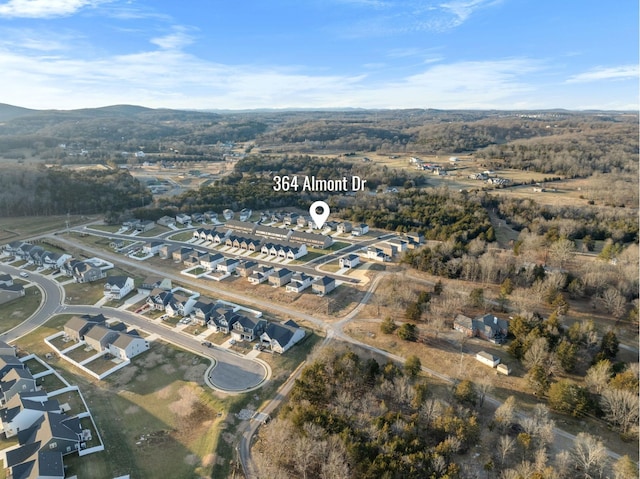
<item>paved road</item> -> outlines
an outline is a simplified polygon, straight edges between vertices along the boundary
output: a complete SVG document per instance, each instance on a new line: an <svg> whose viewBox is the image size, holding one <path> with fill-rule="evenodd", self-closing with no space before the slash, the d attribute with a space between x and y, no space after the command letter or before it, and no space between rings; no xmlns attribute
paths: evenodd
<svg viewBox="0 0 640 479"><path fill-rule="evenodd" d="M30 272L28 280L34 283L44 292L42 305L31 317L16 327L0 336L6 342L14 342L24 335L43 324L56 314L89 314L93 315L101 313L108 317L117 319L144 331L154 334L169 342L215 361L215 366L209 372L209 381L214 387L227 392L239 392L254 388L262 384L268 377L270 371L262 362L247 359L223 348L215 347L209 348L200 344L196 338L177 331L173 328L152 321L135 313L112 308L78 305L66 305L63 301L65 296L63 288L58 282L40 274ZM0 264L0 272L17 276L21 270L9 265Z"/></svg>

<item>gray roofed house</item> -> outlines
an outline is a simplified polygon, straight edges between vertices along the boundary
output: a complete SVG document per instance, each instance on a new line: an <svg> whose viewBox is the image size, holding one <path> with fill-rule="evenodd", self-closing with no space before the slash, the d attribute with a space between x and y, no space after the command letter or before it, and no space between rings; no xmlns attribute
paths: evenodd
<svg viewBox="0 0 640 479"><path fill-rule="evenodd" d="M0 284L0 304L3 304L25 296L25 290L22 284L14 284L8 285L4 284Z"/></svg>
<svg viewBox="0 0 640 479"><path fill-rule="evenodd" d="M305 330L301 328L292 320L282 324L274 323L270 322L266 327L264 331L260 336L260 340L262 344L268 347L273 351L281 354L285 352L302 339L305 335Z"/></svg>
<svg viewBox="0 0 640 479"><path fill-rule="evenodd" d="M0 340L0 355L11 355L15 356L16 352L15 347L9 344L4 341Z"/></svg>
<svg viewBox="0 0 640 479"><path fill-rule="evenodd" d="M247 277L251 275L255 271L258 266L257 262L250 260L241 261L239 265L236 267L236 271L243 277Z"/></svg>
<svg viewBox="0 0 640 479"><path fill-rule="evenodd" d="M293 231L290 237L290 241L320 248L325 249L333 244L333 238L325 235L313 233L308 233L301 231Z"/></svg>
<svg viewBox="0 0 640 479"><path fill-rule="evenodd" d="M15 368L6 373L0 381L0 392L2 395L2 404L5 404L14 396L21 392L32 392L36 390L36 382L27 368Z"/></svg>
<svg viewBox="0 0 640 479"><path fill-rule="evenodd" d="M231 333L233 338L240 341L245 341L243 340L251 341L260 336L267 324L266 320L249 316L237 315L231 329Z"/></svg>
<svg viewBox="0 0 640 479"><path fill-rule="evenodd" d="M76 341L80 341L84 340L84 334L96 324L104 324L106 319L103 315L92 316L86 315L82 317L78 316L71 317L64 325L64 334Z"/></svg>
<svg viewBox="0 0 640 479"><path fill-rule="evenodd" d="M241 233L250 234L254 234L256 230L256 224L251 222L241 221L231 219L226 221L225 225L227 228L232 230L234 234L243 234Z"/></svg>
<svg viewBox="0 0 640 479"><path fill-rule="evenodd" d="M327 276L322 276L317 278L313 281L311 286L313 292L322 295L328 294L335 289L336 285L335 279Z"/></svg>
<svg viewBox="0 0 640 479"><path fill-rule="evenodd" d="M118 336L118 332L101 325L93 325L84 335L85 342L95 350L99 352L105 350L109 344L116 340Z"/></svg>
<svg viewBox="0 0 640 479"><path fill-rule="evenodd" d="M8 286L13 285L13 279L11 275L9 274L0 274L0 285L4 285Z"/></svg>
<svg viewBox="0 0 640 479"><path fill-rule="evenodd" d="M281 268L283 269L278 270L271 274L268 278L268 282L273 286L279 287L288 284L291 280L293 273L292 271L286 268Z"/></svg>
<svg viewBox="0 0 640 479"><path fill-rule="evenodd" d="M15 368L25 369L25 365L16 357L14 351L14 355L0 355L0 379L2 378L9 372Z"/></svg>

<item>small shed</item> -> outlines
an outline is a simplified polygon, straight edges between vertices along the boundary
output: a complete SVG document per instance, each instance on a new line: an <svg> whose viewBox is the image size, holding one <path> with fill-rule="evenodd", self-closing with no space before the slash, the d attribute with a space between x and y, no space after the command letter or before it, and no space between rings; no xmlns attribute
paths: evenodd
<svg viewBox="0 0 640 479"><path fill-rule="evenodd" d="M505 375L509 375L511 371L511 370L508 365L504 364L498 364L497 367L497 372Z"/></svg>
<svg viewBox="0 0 640 479"><path fill-rule="evenodd" d="M494 356L484 351L481 351L476 354L475 358L482 363L491 367L496 367L500 362L500 358Z"/></svg>

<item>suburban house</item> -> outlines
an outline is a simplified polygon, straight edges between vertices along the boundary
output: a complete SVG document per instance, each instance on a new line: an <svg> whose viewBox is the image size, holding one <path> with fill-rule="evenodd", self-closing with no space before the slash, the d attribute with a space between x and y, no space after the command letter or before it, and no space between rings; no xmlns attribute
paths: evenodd
<svg viewBox="0 0 640 479"><path fill-rule="evenodd" d="M268 279L269 284L275 287L280 287L288 284L291 280L293 273L292 271L286 268L281 269L276 271L269 276Z"/></svg>
<svg viewBox="0 0 640 479"><path fill-rule="evenodd" d="M370 259L381 262L385 262L390 260L389 256L385 255L383 251L378 248L372 247L368 247L367 250L367 258Z"/></svg>
<svg viewBox="0 0 640 479"><path fill-rule="evenodd" d="M286 292L292 292L299 293L311 286L313 278L305 273L296 273L292 275L290 283L286 285Z"/></svg>
<svg viewBox="0 0 640 479"><path fill-rule="evenodd" d="M305 215L301 215L297 218L296 222L297 226L304 228L308 226L310 221L312 221L310 217Z"/></svg>
<svg viewBox="0 0 640 479"><path fill-rule="evenodd" d="M167 304L165 305L165 309L166 313L172 316L180 315L183 316L190 314L196 301L196 299L192 297L186 297L185 295L174 293L172 293L168 300Z"/></svg>
<svg viewBox="0 0 640 479"><path fill-rule="evenodd" d="M216 309L220 306L218 302L212 299L204 297L200 297L195 303L191 312L191 317L198 321L202 326L206 326L214 315L216 314Z"/></svg>
<svg viewBox="0 0 640 479"><path fill-rule="evenodd" d="M46 252L43 256L41 265L46 268L56 270L60 269L65 262L71 258L71 255L64 253L60 254L58 253Z"/></svg>
<svg viewBox="0 0 640 479"><path fill-rule="evenodd" d="M454 319L453 328L469 337L478 337L500 345L505 342L508 331L508 321L499 318L491 314L486 314L472 319L459 313Z"/></svg>
<svg viewBox="0 0 640 479"><path fill-rule="evenodd" d="M172 259L177 262L183 262L195 251L191 248L187 247L180 247L172 252Z"/></svg>
<svg viewBox="0 0 640 479"><path fill-rule="evenodd" d="M285 352L302 339L305 337L305 330L300 328L294 321L290 320L283 324L274 323L270 322L266 327L264 331L260 336L260 340L262 345L267 347L273 351L281 354Z"/></svg>
<svg viewBox="0 0 640 479"><path fill-rule="evenodd" d="M69 319L65 324L63 329L66 336L76 341L84 341L84 336L94 325L105 325L106 319L102 314L93 316L88 315L82 316L75 316Z"/></svg>
<svg viewBox="0 0 640 479"><path fill-rule="evenodd" d="M152 309L157 310L164 311L169 303L173 296L173 291L157 288L152 290L147 298L146 302Z"/></svg>
<svg viewBox="0 0 640 479"><path fill-rule="evenodd" d="M240 211L239 216L240 221L247 221L251 215L252 214L252 210L247 208L244 208Z"/></svg>
<svg viewBox="0 0 640 479"><path fill-rule="evenodd" d="M16 368L25 368L25 366L15 355L15 350L10 354L0 355L0 380L13 369Z"/></svg>
<svg viewBox="0 0 640 479"><path fill-rule="evenodd" d="M141 285L138 289L140 291L146 291L150 292L157 288L164 290L172 290L172 284L170 279L150 276L144 279Z"/></svg>
<svg viewBox="0 0 640 479"><path fill-rule="evenodd" d="M126 332L118 332L117 337L113 342L108 345L108 350L113 356L123 360L127 359L131 359L141 353L149 349L149 342L134 332L124 333Z"/></svg>
<svg viewBox="0 0 640 479"><path fill-rule="evenodd" d="M369 226L366 224L362 223L358 225L353 227L352 231L352 235L355 236L361 236L367 234L369 231Z"/></svg>
<svg viewBox="0 0 640 479"><path fill-rule="evenodd" d="M259 284L267 281L270 275L274 273L275 269L271 266L266 265L262 265L256 267L253 273L249 275L248 280L251 284Z"/></svg>
<svg viewBox="0 0 640 479"><path fill-rule="evenodd" d="M313 292L320 295L324 295L329 293L334 290L336 286L335 279L326 276L322 276L317 278L313 281L311 286Z"/></svg>
<svg viewBox="0 0 640 479"><path fill-rule="evenodd" d="M119 333L103 325L93 325L84 335L84 341L95 350L99 352L107 349L108 345L117 339Z"/></svg>
<svg viewBox="0 0 640 479"><path fill-rule="evenodd" d="M217 222L217 220L218 216L216 212L212 211L207 211L203 213L204 218L210 222L213 223Z"/></svg>
<svg viewBox="0 0 640 479"><path fill-rule="evenodd" d="M297 224L298 219L300 215L296 213L288 213L284 215L283 221L284 225L289 226L294 225L292 224Z"/></svg>
<svg viewBox="0 0 640 479"><path fill-rule="evenodd" d="M207 270L212 271L216 269L218 264L219 264L224 260L224 256L219 253L209 253L204 255L199 258L199 262L200 266Z"/></svg>
<svg viewBox="0 0 640 479"><path fill-rule="evenodd" d="M350 233L352 230L352 224L349 222L342 222L337 225L336 230L337 232L342 234L346 233Z"/></svg>
<svg viewBox="0 0 640 479"><path fill-rule="evenodd" d="M360 258L358 255L354 254L349 254L345 256L340 258L339 261L340 268L350 268L348 269L355 267L359 264L360 264Z"/></svg>
<svg viewBox="0 0 640 479"><path fill-rule="evenodd" d="M408 241L408 246L411 250L412 249L421 245L424 243L424 236L421 234L417 232L408 232L410 233L405 233L404 236Z"/></svg>
<svg viewBox="0 0 640 479"><path fill-rule="evenodd" d="M260 336L267 324L266 320L248 316L241 315L237 314L231 329L232 338L238 341L252 341Z"/></svg>
<svg viewBox="0 0 640 479"><path fill-rule="evenodd" d="M47 393L43 390L30 393L19 393L14 396L8 401L0 412L0 432L4 433L7 438L15 436L21 430L27 429L30 427L47 412L61 413L62 411L57 400L47 398Z"/></svg>
<svg viewBox="0 0 640 479"><path fill-rule="evenodd" d="M9 274L0 274L0 286L9 286L13 285L13 279L11 275Z"/></svg>
<svg viewBox="0 0 640 479"><path fill-rule="evenodd" d="M194 212L196 213L191 214L191 221L195 223L204 223L205 219L203 214L198 212Z"/></svg>
<svg viewBox="0 0 640 479"><path fill-rule="evenodd" d="M390 239L385 242L395 250L393 254L392 254L388 256L393 256L396 254L401 254L408 250L408 241L403 240L398 238L394 239Z"/></svg>
<svg viewBox="0 0 640 479"><path fill-rule="evenodd" d="M176 221L174 217L166 216L162 217L156 221L156 223L162 226L168 227L171 225L175 225L175 221Z"/></svg>
<svg viewBox="0 0 640 479"><path fill-rule="evenodd" d="M108 300L120 300L127 296L134 288L134 282L133 278L125 276L111 276L107 278L104 287L104 297Z"/></svg>
<svg viewBox="0 0 640 479"><path fill-rule="evenodd" d="M289 259L297 259L306 255L308 250L304 244L290 243L291 242L271 243L272 242L263 244L260 250L261 253L272 257L277 257Z"/></svg>
<svg viewBox="0 0 640 479"><path fill-rule="evenodd" d="M161 259L168 259L172 257L174 251L178 250L179 246L172 244L164 244L158 249L158 254Z"/></svg>
<svg viewBox="0 0 640 479"><path fill-rule="evenodd" d="M81 261L71 258L65 262L61 270L62 273L68 276L72 276L77 283L84 283L96 281L106 277L106 273L100 268L87 261Z"/></svg>
<svg viewBox="0 0 640 479"><path fill-rule="evenodd" d="M249 277L255 271L258 266L257 262L249 260L245 261L241 261L236 269L240 276L245 277Z"/></svg>
<svg viewBox="0 0 640 479"><path fill-rule="evenodd" d="M175 222L183 225L187 225L187 226L191 224L191 219L190 215L189 215L181 213L177 214L175 218Z"/></svg>
<svg viewBox="0 0 640 479"><path fill-rule="evenodd" d="M13 284L13 280L11 283L12 284L0 283L0 304L3 304L19 298L25 296L25 291L23 286L19 284Z"/></svg>
<svg viewBox="0 0 640 479"><path fill-rule="evenodd" d="M27 368L13 368L0 381L0 392L1 396L0 400L3 405L19 393L26 393L36 391L36 381L30 372Z"/></svg>
<svg viewBox="0 0 640 479"><path fill-rule="evenodd" d="M16 355L16 351L15 347L10 345L4 341L0 340L0 356L11 355L15 356Z"/></svg>
<svg viewBox="0 0 640 479"><path fill-rule="evenodd" d="M324 235L315 233L308 233L301 231L293 231L290 237L290 241L293 242L315 247L322 249L325 249L329 247L333 244L333 239L329 236Z"/></svg>
<svg viewBox="0 0 640 479"><path fill-rule="evenodd" d="M234 324L239 316L231 308L225 307L216 310L216 314L213 316L211 324L214 326L217 332L221 332L225 334L229 334L232 329Z"/></svg>
<svg viewBox="0 0 640 479"><path fill-rule="evenodd" d="M148 255L155 255L159 253L160 249L163 245L164 243L160 241L153 240L145 243L142 248L142 252Z"/></svg>
<svg viewBox="0 0 640 479"><path fill-rule="evenodd" d="M240 262L238 259L232 258L226 258L217 265L216 270L220 272L227 273L233 273L236 269Z"/></svg>
<svg viewBox="0 0 640 479"><path fill-rule="evenodd" d="M64 455L80 450L80 444L83 436L79 417L68 417L64 415L53 412L45 411L42 417L38 420L29 428L18 432L18 440L21 445L28 444L39 444L41 450L43 449L49 452L58 452Z"/></svg>

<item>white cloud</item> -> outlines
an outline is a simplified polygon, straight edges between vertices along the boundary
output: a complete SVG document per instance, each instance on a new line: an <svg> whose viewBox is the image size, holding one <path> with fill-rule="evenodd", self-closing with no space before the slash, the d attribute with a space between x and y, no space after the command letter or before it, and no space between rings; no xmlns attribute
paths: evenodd
<svg viewBox="0 0 640 479"><path fill-rule="evenodd" d="M179 50L190 44L194 41L193 37L187 33L187 27L175 26L172 33L159 37L154 38L149 41L154 44L165 50Z"/></svg>
<svg viewBox="0 0 640 479"><path fill-rule="evenodd" d="M493 6L501 2L499 0L456 0L441 4L438 7L445 12L453 16L453 18L449 19L449 24L451 28L457 26L468 20L473 13L479 9Z"/></svg>
<svg viewBox="0 0 640 479"><path fill-rule="evenodd" d="M71 15L86 7L98 5L102 0L9 0L8 2L0 3L0 16L9 17L40 18L47 18Z"/></svg>
<svg viewBox="0 0 640 479"><path fill-rule="evenodd" d="M624 66L612 67L597 67L586 72L575 75L566 80L567 83L582 83L606 80L619 80L638 79L639 73L639 69L638 65L622 65Z"/></svg>

